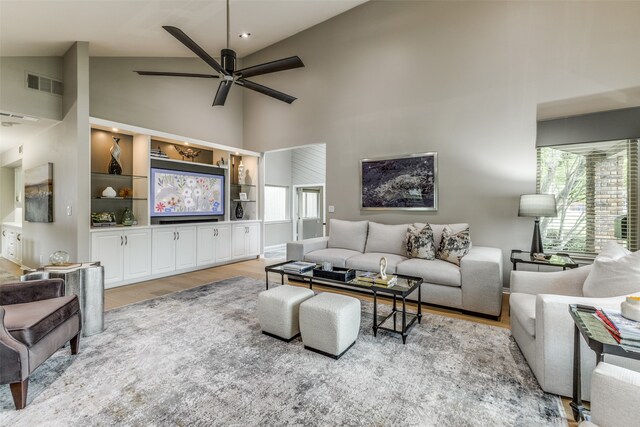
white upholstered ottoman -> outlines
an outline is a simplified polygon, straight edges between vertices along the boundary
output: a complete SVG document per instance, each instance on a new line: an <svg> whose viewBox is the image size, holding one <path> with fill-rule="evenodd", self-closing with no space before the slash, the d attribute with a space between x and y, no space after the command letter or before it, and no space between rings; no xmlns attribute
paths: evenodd
<svg viewBox="0 0 640 427"><path fill-rule="evenodd" d="M289 342L295 338L300 334L299 323L299 307L302 302L314 296L313 290L288 285L284 285L260 292L258 299L258 316L262 331L265 334Z"/></svg>
<svg viewBox="0 0 640 427"><path fill-rule="evenodd" d="M350 347L354 345L359 332L361 315L360 301L352 297L325 292L307 300L300 304L300 331L305 348L336 359L340 358Z"/></svg>

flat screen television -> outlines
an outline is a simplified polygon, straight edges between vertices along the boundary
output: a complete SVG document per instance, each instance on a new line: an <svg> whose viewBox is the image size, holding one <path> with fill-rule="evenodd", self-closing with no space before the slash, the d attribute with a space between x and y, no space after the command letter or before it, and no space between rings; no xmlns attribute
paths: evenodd
<svg viewBox="0 0 640 427"><path fill-rule="evenodd" d="M162 222L161 218L181 218L202 219L219 217L223 216L225 211L224 200L224 175L197 171L175 170L155 167L151 167L151 181L150 216L155 219L154 223Z"/></svg>

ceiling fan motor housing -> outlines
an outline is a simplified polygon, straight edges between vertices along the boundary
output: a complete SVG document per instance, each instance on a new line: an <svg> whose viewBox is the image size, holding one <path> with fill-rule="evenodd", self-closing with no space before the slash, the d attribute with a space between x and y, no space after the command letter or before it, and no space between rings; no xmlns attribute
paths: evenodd
<svg viewBox="0 0 640 427"><path fill-rule="evenodd" d="M229 74L233 74L236 68L236 54L234 50L228 49L222 49L221 54L221 64L223 69Z"/></svg>

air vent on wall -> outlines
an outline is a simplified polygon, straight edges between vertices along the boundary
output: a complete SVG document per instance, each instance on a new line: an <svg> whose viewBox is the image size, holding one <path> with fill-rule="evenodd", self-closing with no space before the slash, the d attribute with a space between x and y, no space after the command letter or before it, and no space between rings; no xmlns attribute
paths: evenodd
<svg viewBox="0 0 640 427"><path fill-rule="evenodd" d="M61 81L57 80L30 72L26 72L26 84L27 88L57 95L63 95L63 91L64 87Z"/></svg>
<svg viewBox="0 0 640 427"><path fill-rule="evenodd" d="M7 118L12 118L19 119L27 121L35 122L39 121L39 118L35 117L17 114L3 111L0 111L0 118L6 117Z"/></svg>

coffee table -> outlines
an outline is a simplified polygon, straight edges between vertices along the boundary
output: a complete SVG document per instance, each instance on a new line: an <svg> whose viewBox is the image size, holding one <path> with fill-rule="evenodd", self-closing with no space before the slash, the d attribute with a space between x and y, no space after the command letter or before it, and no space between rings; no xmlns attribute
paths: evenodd
<svg viewBox="0 0 640 427"><path fill-rule="evenodd" d="M352 281L347 282L313 276L313 271L293 273L284 269L285 265L294 261L287 261L265 267L266 281L266 289L269 289L269 273L280 274L282 286L284 282L284 276L286 275L309 284L311 290L315 284L335 289L344 289L360 293L368 294L373 293L374 304L373 317L373 332L376 337L378 330L383 330L402 335L403 344L406 344L406 339L410 331L416 324L421 322L422 315L421 308L421 290L422 278L395 274L398 278L398 282L394 286L389 287L372 284L365 284ZM391 313L378 322L377 315L377 303L379 295L393 299L393 307ZM417 308L416 313L408 312L406 306L406 297L417 290L418 291ZM400 311L397 299L402 300L402 306ZM393 327L385 325L386 321L393 322ZM363 272L356 269L356 275Z"/></svg>

